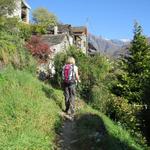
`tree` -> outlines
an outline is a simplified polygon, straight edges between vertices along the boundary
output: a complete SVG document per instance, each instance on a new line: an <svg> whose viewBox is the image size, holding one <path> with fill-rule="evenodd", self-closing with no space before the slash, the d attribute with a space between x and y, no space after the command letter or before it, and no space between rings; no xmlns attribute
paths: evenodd
<svg viewBox="0 0 150 150"><path fill-rule="evenodd" d="M115 94L124 98L128 100L131 105L134 103L139 104L140 104L140 107L145 105L149 107L146 110L143 106L141 111L136 116L139 121L134 125L138 127L137 130L140 129L145 134L146 138L150 141L150 122L149 118L150 110L149 108L150 104L150 96L149 92L150 86L150 46L147 39L142 33L142 27L136 22L134 26L134 36L132 41L128 50L128 55L122 57L120 63L120 70L118 75L117 73L117 80L112 89L112 90ZM137 107L133 107L134 110Z"/></svg>
<svg viewBox="0 0 150 150"><path fill-rule="evenodd" d="M140 75L146 70L148 66L147 65L147 59L149 56L150 47L145 36L143 35L142 34L142 27L136 22L134 26L135 30L134 28L134 37L132 42L131 43L131 47L129 49L130 54L129 57L126 58L127 62L127 69L131 77L132 76L136 74Z"/></svg>
<svg viewBox="0 0 150 150"><path fill-rule="evenodd" d="M122 96L128 99L131 103L134 102L143 103L144 89L145 84L147 76L150 71L148 63L150 59L150 46L147 41L146 37L143 35L142 34L142 27L136 22L134 26L134 36L129 49L127 50L129 51L128 54L130 55L122 57L121 63L122 75L121 73L118 77L118 83L116 87L113 89L117 90L115 92L120 96Z"/></svg>
<svg viewBox="0 0 150 150"><path fill-rule="evenodd" d="M49 25L53 26L57 24L57 20L56 16L52 13L50 13L47 9L43 8L38 8L34 10L32 14L33 18L33 22L36 24L45 26L49 26Z"/></svg>
<svg viewBox="0 0 150 150"><path fill-rule="evenodd" d="M14 11L15 7L16 9L16 3L17 5L16 0L0 0L0 16L11 15Z"/></svg>

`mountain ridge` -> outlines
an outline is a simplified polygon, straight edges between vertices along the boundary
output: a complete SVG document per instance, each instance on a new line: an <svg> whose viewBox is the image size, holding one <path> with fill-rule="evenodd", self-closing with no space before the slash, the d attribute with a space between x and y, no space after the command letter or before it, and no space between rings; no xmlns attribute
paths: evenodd
<svg viewBox="0 0 150 150"><path fill-rule="evenodd" d="M94 54L99 53L110 57L117 58L122 54L124 55L128 53L127 50L130 45L131 40L125 39L119 39L121 40L115 39L108 39L101 36L96 36L90 33L89 35L88 33L88 48L89 46L88 53L90 54ZM150 37L147 37L147 40L150 45Z"/></svg>
<svg viewBox="0 0 150 150"><path fill-rule="evenodd" d="M101 36L97 36L90 34L88 36L89 50L88 50L90 54L97 53L99 53L107 55L112 57L116 57L120 54L119 53L123 47L127 47L125 46L129 45L130 42L128 40L127 42L123 40L111 39L106 39Z"/></svg>

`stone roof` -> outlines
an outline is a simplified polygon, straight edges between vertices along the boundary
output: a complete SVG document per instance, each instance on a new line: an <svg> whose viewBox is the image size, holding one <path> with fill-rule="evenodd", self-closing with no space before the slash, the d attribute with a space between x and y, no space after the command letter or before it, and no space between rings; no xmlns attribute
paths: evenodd
<svg viewBox="0 0 150 150"><path fill-rule="evenodd" d="M69 33L71 35L79 35L83 34L83 33L87 35L87 27L83 26L75 27L71 27L71 25L69 24L64 24L66 25L60 24L57 25L58 29L58 34L67 33ZM53 34L54 32L54 26L49 26L47 29L48 33Z"/></svg>
<svg viewBox="0 0 150 150"><path fill-rule="evenodd" d="M43 35L42 37L42 41L46 43L51 46L60 44L64 39L66 35L67 34L60 34L56 35Z"/></svg>
<svg viewBox="0 0 150 150"><path fill-rule="evenodd" d="M87 27L83 26L78 26L80 27L71 27L72 32L75 34L79 34L82 33L80 34L85 33L87 36Z"/></svg>
<svg viewBox="0 0 150 150"><path fill-rule="evenodd" d="M27 3L25 0L22 0L22 2L28 9L32 9L31 8Z"/></svg>
<svg viewBox="0 0 150 150"><path fill-rule="evenodd" d="M58 29L58 34L65 33L71 33L71 25L68 24L62 25L63 24L59 24L57 25ZM48 32L53 33L54 31L54 26L49 26L47 29Z"/></svg>
<svg viewBox="0 0 150 150"><path fill-rule="evenodd" d="M71 25L65 24L67 25L60 25L59 23L58 27L58 31L64 33L64 32L68 32L68 34L71 30Z"/></svg>

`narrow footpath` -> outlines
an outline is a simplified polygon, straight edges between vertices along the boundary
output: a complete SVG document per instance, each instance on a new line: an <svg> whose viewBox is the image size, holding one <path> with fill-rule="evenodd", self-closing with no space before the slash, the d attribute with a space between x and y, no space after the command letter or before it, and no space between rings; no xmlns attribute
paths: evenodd
<svg viewBox="0 0 150 150"><path fill-rule="evenodd" d="M63 113L62 113L64 120L61 131L57 139L57 150L78 150L76 143L78 141L76 137L76 133L75 126L76 123L74 119L73 121L72 118L71 118L67 115Z"/></svg>
<svg viewBox="0 0 150 150"><path fill-rule="evenodd" d="M56 143L57 147L56 150L79 150L77 142L78 142L76 127L76 120L75 118L73 119L68 116L70 115L65 115L67 114L63 112L60 114L64 120L62 125L61 130L57 138ZM76 107L76 112L81 109L85 106L85 103L82 101L78 99L75 103Z"/></svg>
<svg viewBox="0 0 150 150"><path fill-rule="evenodd" d="M78 116L78 113L76 115L74 119L73 119L68 115L66 113L62 112L60 115L62 116L63 120L62 126L58 136L57 135L56 144L56 149L54 150L103 150L103 144L101 144L106 134L106 130L102 120L99 116L93 113L89 112L87 112L83 114ZM76 102L76 113L79 110L84 109L85 105L85 103L81 100Z"/></svg>

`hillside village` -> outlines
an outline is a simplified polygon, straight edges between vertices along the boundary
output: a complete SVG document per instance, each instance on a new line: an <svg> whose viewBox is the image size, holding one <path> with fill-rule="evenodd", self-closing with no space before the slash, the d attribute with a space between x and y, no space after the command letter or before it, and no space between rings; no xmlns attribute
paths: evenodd
<svg viewBox="0 0 150 150"><path fill-rule="evenodd" d="M47 44L50 48L52 53L51 54L48 63L49 64L40 64L38 68L38 72L43 72L43 71L47 73L46 69L44 68L47 68L47 65L49 66L49 69L52 74L56 71L54 71L53 62L53 58L57 53L65 50L70 46L76 45L77 48L81 49L83 53L87 54L88 52L88 30L86 26L79 26L73 27L72 25L68 24L59 24L55 26L50 26L47 28L47 32L41 36L42 41ZM25 23L30 24L29 19L31 8L26 2L25 0L22 0L17 3L17 10L15 10L13 15L10 17L17 16ZM36 35L38 33L33 33L33 35Z"/></svg>
<svg viewBox="0 0 150 150"><path fill-rule="evenodd" d="M43 41L47 43L52 49L54 53L55 54L60 51L66 49L68 46L75 45L79 48L82 49L83 53L87 53L88 46L87 35L88 34L87 27L83 26L72 27L72 25L64 24L59 24L56 26L51 26L47 28L47 34L43 35L42 36ZM21 0L17 2L17 8L14 12L11 17L16 16L18 16L22 21L26 23L30 23L29 20L29 19L31 8L27 3L25 0ZM34 34L36 34L35 32Z"/></svg>
<svg viewBox="0 0 150 150"><path fill-rule="evenodd" d="M129 42L125 42L117 40L119 42L114 42L115 40L105 40L105 39L101 37L97 37L88 32L88 28L85 26L77 26L75 27L70 24L59 24L56 26L49 26L47 29L47 34L43 35L43 41L47 43L51 48L53 52L53 54L55 54L60 51L65 49L66 48L70 45L75 45L83 51L83 53L89 54L92 55L96 53L101 53L105 55L107 55L111 57L118 57L122 52L123 51L127 52L126 51L124 47L128 46ZM24 22L28 24L30 23L29 17L32 10L32 9L27 3L25 0L19 0L17 3L17 8L11 16L17 16ZM35 33L34 33L32 34L37 34Z"/></svg>
<svg viewBox="0 0 150 150"><path fill-rule="evenodd" d="M41 38L44 43L48 44L51 49L52 52L49 58L48 64L48 68L47 66L47 62L44 66L43 62L38 68L38 72L43 74L44 72L47 76L50 72L50 76L53 76L55 73L55 68L53 63L53 59L56 54L60 52L64 51L70 47L71 46L76 45L77 48L81 49L84 54L87 54L88 45L87 44L87 28L83 26L79 27L73 27L70 25L57 25L59 26L49 27L47 30L47 34L43 35L42 36ZM48 69L50 71L47 71L47 67Z"/></svg>
<svg viewBox="0 0 150 150"><path fill-rule="evenodd" d="M80 49L82 50L82 52L86 54L87 52L87 28L83 26L79 27L73 27L70 25L57 25L59 26L49 27L47 30L47 34L42 36L42 40L49 45L54 53L55 54L66 49L70 46L75 45Z"/></svg>

